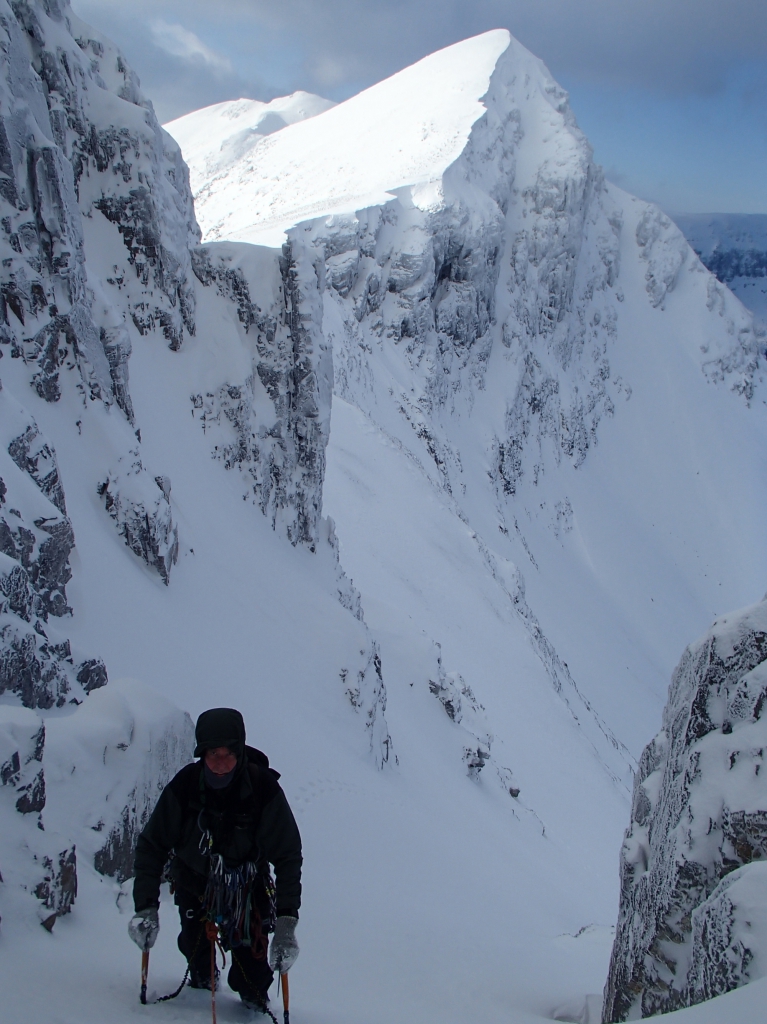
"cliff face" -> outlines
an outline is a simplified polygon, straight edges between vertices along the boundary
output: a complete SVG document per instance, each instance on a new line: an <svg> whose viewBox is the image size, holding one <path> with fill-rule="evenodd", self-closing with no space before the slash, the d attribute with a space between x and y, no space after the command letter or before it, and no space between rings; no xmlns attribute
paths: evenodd
<svg viewBox="0 0 767 1024"><path fill-rule="evenodd" d="M661 731L643 752L635 781L631 822L621 851L621 896L619 917L604 1001L603 1021L610 1022L662 1013L711 998L765 974L767 903L763 890L764 864L757 863L767 856L767 824L762 773L767 730L764 707L767 696L767 601L749 609L720 618L704 638L688 648L673 676Z"/></svg>
<svg viewBox="0 0 767 1024"><path fill-rule="evenodd" d="M242 246L200 246L186 166L175 143L162 129L120 52L78 20L64 0L0 3L0 377L0 695L0 771L4 793L0 858L4 880L37 894L48 926L70 909L77 891L77 849L98 871L123 881L131 875L134 842L165 782L190 759L193 744L190 717L145 688L120 683L91 698L109 683L105 659L78 648L78 606L67 594L74 567L93 541L93 531L79 528L67 508L98 508L115 545L124 544L150 578L169 586L184 540L172 497L173 468L158 458L152 411L135 399L130 363L140 343L143 382L168 350L176 357L194 340L204 351L214 337L226 357L203 359L204 368L189 380L181 363L174 387L185 392L186 412L198 423L197 446L225 468L241 472L241 497L259 507L279 535L314 552L321 542L330 559L328 590L339 587L339 600L351 593L322 513L322 489L329 424L332 362L322 336L321 270L297 243L281 251ZM364 707L377 763L388 759L389 741L384 715L386 695L376 651L357 607L358 659L345 669L359 674L359 707ZM129 618L110 624L114 634L135 629ZM56 454L64 446L68 476Z"/></svg>

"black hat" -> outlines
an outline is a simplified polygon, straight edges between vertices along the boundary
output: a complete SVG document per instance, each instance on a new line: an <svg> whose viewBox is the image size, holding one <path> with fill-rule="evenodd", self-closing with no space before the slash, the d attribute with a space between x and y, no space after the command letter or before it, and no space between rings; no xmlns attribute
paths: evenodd
<svg viewBox="0 0 767 1024"><path fill-rule="evenodd" d="M219 747L227 747L241 759L245 749L245 729L243 717L238 710L227 708L215 708L203 712L198 718L195 731L196 747L194 751L194 757L201 757L206 750Z"/></svg>

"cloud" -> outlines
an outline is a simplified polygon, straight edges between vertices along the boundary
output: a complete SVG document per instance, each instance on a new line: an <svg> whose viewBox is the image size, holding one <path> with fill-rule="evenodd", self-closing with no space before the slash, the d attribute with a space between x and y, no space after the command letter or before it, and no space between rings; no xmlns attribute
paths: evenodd
<svg viewBox="0 0 767 1024"><path fill-rule="evenodd" d="M225 100L242 97L258 98L269 94L269 85L249 68L244 74L217 44L204 41L205 31L193 30L180 13L162 0L151 4L143 0L132 0L129 10L125 3L112 0L77 0L73 5L75 13L113 40L120 48L139 77L143 94L151 100L162 124L192 110Z"/></svg>
<svg viewBox="0 0 767 1024"><path fill-rule="evenodd" d="M233 72L231 61L226 57L216 52L202 42L196 34L179 24L167 22L161 19L152 19L149 26L154 43L169 54L183 59L202 62L217 70L229 73Z"/></svg>
<svg viewBox="0 0 767 1024"><path fill-rule="evenodd" d="M762 0L597 0L423 0L249 0L219 0L213 9L209 0L134 0L130 8L134 17L166 26L159 46L180 57L196 54L212 63L223 51L240 71L248 61L267 52L270 43L289 43L301 58L296 64L296 86L315 87L331 80L339 91L368 85L443 46L491 28L506 27L549 66L555 76L629 88L636 87L677 94L704 93L719 89L730 71L746 61L767 61L767 4ZM122 0L75 0L75 8L101 25L124 9Z"/></svg>
<svg viewBox="0 0 767 1024"><path fill-rule="evenodd" d="M217 0L132 0L128 14L123 0L73 0L76 11L120 43L158 107L180 113L186 96L186 109L244 93L263 99L303 88L337 99L345 98L442 47L492 28L505 27L547 64L553 75L569 88L636 89L672 97L720 94L747 63L767 74L767 3L760 0L586 0L394 0Z"/></svg>

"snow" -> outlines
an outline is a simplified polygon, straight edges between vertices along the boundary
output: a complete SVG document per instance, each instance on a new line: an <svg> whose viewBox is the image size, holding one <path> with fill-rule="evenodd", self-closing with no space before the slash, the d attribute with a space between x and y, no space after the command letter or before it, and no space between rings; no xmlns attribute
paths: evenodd
<svg viewBox="0 0 767 1024"><path fill-rule="evenodd" d="M288 96L277 98L267 103L245 98L215 104L183 116L164 126L180 145L189 164L195 167L190 182L193 192L211 175L235 160L241 159L261 139L290 125L315 116L335 106L333 102L313 94L299 91Z"/></svg>
<svg viewBox="0 0 767 1024"><path fill-rule="evenodd" d="M76 542L67 594L75 614L49 629L107 664L111 681L80 706L49 714L50 828L82 839L77 903L47 934L18 886L1 887L0 974L8 1013L24 1023L210 1019L206 995L186 989L176 1002L140 1007L137 951L127 938L128 888L92 870L93 813L123 802L121 755L137 778L151 720L220 705L240 707L253 741L277 767L305 839L306 896L297 935L303 952L291 975L294 1022L446 1023L596 1019L617 913L618 861L632 757L656 729L670 672L684 645L726 606L739 606L764 580L763 400L747 314L699 267L661 215L602 183L562 92L540 63L502 30L449 47L347 102L261 137L264 109L224 105L182 119L201 178L196 207L208 236L227 239L209 253L242 275L194 281L186 246L196 239L176 145L153 127L148 110L116 96L131 83L104 58L101 71L113 92L90 91L89 109L99 125L128 123L140 144L139 166L161 198L170 294L129 262L120 227L91 205L105 187L118 200L133 187L111 168L82 182L83 246L96 323L128 334L133 424L118 403L86 396L78 367L61 368L61 399L52 404L30 386L30 367L21 358L2 361L3 393L26 408L54 444ZM123 542L98 493L100 483L139 464L143 489L166 477L179 554L167 583ZM184 970L175 942L174 909L166 895L150 969L150 995L174 990ZM221 456L243 438L260 446L286 475L286 500L259 508L262 463ZM756 1019L758 983L678 1017L703 1023ZM525 440L515 494L504 493L497 447L515 432ZM280 252L241 244L256 239L282 243L288 231L299 293L287 300ZM210 152L233 138L248 150L206 178ZM176 335L163 334L161 318L141 323L142 302L175 315ZM281 420L276 407L300 384L307 403ZM231 993L223 992L219 1020L248 1019ZM290 461L302 440L316 461L314 476ZM262 322L227 292L245 281ZM308 535L291 545L291 523L312 506ZM440 331L415 329L432 300ZM108 737L100 767L94 737L103 727ZM74 48L58 21L53 41ZM382 653L383 682L374 677L375 651ZM121 750L134 722L137 745ZM22 818L18 836L40 830ZM95 776L78 789L80 767Z"/></svg>
<svg viewBox="0 0 767 1024"><path fill-rule="evenodd" d="M763 324L767 324L767 215L763 214L690 214L676 216L676 220L692 247L700 256L705 265L716 274Z"/></svg>
<svg viewBox="0 0 767 1024"><path fill-rule="evenodd" d="M504 29L478 36L437 52L328 111L255 142L208 177L196 170L200 183L195 189L196 212L206 240L231 239L275 245L281 244L285 227L320 214L350 211L383 202L396 188L417 184L424 188L423 202L428 202L428 188L463 151L471 127L484 111L480 98L484 95L499 56L510 47L522 51ZM183 144L191 131L214 138L222 137L222 120L214 107L185 116L181 132L176 129L177 122L164 126L178 140L188 162L195 162Z"/></svg>

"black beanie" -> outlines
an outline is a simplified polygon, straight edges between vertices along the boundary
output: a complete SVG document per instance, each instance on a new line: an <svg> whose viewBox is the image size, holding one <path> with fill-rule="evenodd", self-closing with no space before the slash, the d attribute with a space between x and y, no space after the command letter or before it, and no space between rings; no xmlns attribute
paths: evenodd
<svg viewBox="0 0 767 1024"><path fill-rule="evenodd" d="M195 731L196 747L194 751L194 757L201 757L206 750L219 747L228 747L240 760L244 754L245 748L245 729L243 717L238 710L227 708L215 708L203 712L198 718Z"/></svg>

